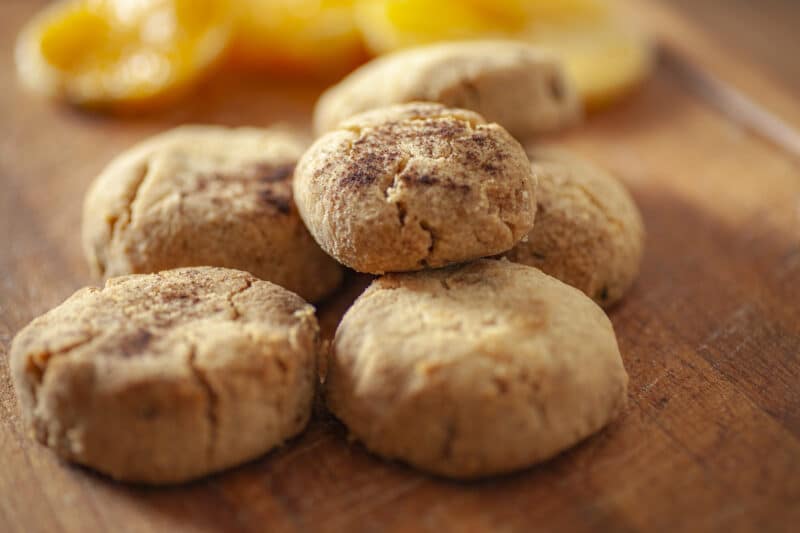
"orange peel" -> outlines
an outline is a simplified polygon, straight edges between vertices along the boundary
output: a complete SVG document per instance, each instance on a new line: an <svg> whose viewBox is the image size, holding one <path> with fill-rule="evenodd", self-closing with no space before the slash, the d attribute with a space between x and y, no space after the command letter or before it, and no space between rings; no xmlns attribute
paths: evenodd
<svg viewBox="0 0 800 533"><path fill-rule="evenodd" d="M81 106L107 108L147 107L158 104L181 92L211 68L222 55L230 38L231 26L225 3L218 0L63 0L42 10L25 26L18 37L15 54L18 73L25 84L38 91L65 99Z"/></svg>
<svg viewBox="0 0 800 533"><path fill-rule="evenodd" d="M238 66L254 69L266 69L292 75L307 75L317 77L329 77L345 73L365 60L366 56L361 35L356 25L352 6L354 0L243 0L237 5L235 34L231 51L231 61Z"/></svg>

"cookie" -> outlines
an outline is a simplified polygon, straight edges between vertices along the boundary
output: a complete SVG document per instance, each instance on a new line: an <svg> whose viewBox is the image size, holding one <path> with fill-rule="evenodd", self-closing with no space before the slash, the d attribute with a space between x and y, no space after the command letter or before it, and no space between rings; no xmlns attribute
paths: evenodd
<svg viewBox="0 0 800 533"><path fill-rule="evenodd" d="M537 134L561 129L578 121L581 115L580 100L571 80L567 78L556 57L545 51L524 43L509 41L472 41L438 44L402 51L373 60L360 68L323 94L314 111L314 128L318 135L334 129L342 120L364 111L393 104L420 101L438 102L448 106L473 110L492 122L497 122L518 138L527 138Z"/></svg>
<svg viewBox="0 0 800 533"><path fill-rule="evenodd" d="M155 484L182 482L256 458L303 430L309 418L315 389L318 327L313 308L291 292L241 271L210 267L197 267L109 279L103 288L82 288L59 306L32 321L14 338L9 355L12 375L25 422L37 438L63 458L95 469L119 480Z"/></svg>
<svg viewBox="0 0 800 533"><path fill-rule="evenodd" d="M500 125L488 123L475 113L430 103L410 103L366 112L343 122L338 129L323 136L305 153L298 164L293 184L298 210L311 233L324 250L344 264L360 272L373 273L419 270L501 253L508 250L532 229L535 213L535 180L524 149Z"/></svg>
<svg viewBox="0 0 800 533"><path fill-rule="evenodd" d="M530 154L539 185L537 192L537 222L529 236L506 254L507 259L535 267L581 290L602 306L607 307L619 301L633 283L639 271L644 245L644 227L638 208L625 187L615 178L596 166L564 150L550 147L531 150Z"/></svg>
<svg viewBox="0 0 800 533"><path fill-rule="evenodd" d="M209 126L180 127L144 142L116 158L93 183L85 199L83 221L83 239L86 256L94 273L111 277L125 274L156 272L177 267L210 265L244 270L288 289L311 301L317 301L336 289L342 278L342 268L323 252L308 233L298 215L292 197L291 180L295 163L306 147L301 140L286 132L251 128L232 129Z"/></svg>
<svg viewBox="0 0 800 533"><path fill-rule="evenodd" d="M328 407L368 449L388 459L398 459L431 473L454 478L474 478L513 471L550 458L602 428L617 416L626 403L627 378L611 323L601 309L581 292L533 268L501 260L484 259L465 265L415 273L391 274L376 280L345 315L335 335L325 388Z"/></svg>

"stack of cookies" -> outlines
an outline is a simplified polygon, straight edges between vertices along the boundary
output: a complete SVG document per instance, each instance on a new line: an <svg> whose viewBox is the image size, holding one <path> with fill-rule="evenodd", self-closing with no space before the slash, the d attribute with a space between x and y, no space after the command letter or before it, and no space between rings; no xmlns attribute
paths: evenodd
<svg viewBox="0 0 800 533"><path fill-rule="evenodd" d="M607 425L625 406L627 378L611 324L601 307L618 301L636 278L644 232L637 208L624 188L609 175L560 149L535 147L526 152L519 141L575 122L580 116L573 88L553 58L528 46L508 41L438 45L385 57L366 65L323 95L313 117L318 139L308 149L301 138L282 130L182 127L148 140L114 160L92 185L85 202L83 240L91 269L108 278L103 289L86 287L18 333L11 349L12 374L25 419L37 438L63 457L121 480L160 484L189 480L255 458L302 431L309 419L318 379L319 330L312 305L336 291L346 268L378 276L342 318L330 347L322 386L327 406L370 451L446 477L471 478L513 471L551 457Z"/></svg>

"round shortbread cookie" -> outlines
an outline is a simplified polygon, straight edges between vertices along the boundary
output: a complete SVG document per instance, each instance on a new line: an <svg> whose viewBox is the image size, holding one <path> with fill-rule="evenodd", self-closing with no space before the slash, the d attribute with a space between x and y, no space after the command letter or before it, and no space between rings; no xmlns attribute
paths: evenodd
<svg viewBox="0 0 800 533"><path fill-rule="evenodd" d="M311 233L324 250L344 264L360 272L376 273L419 270L506 252L531 230L535 214L535 182L528 158L520 145L500 125L487 123L476 113L429 103L414 103L388 107L358 115L342 123L338 129L321 137L302 157L295 172L294 193L299 212Z"/></svg>
<svg viewBox="0 0 800 533"><path fill-rule="evenodd" d="M341 121L361 112L393 104L420 101L438 102L448 106L472 110L501 125L518 138L525 139L537 134L557 130L577 122L581 115L580 99L571 80L565 74L560 63L554 55L526 43L511 41L468 41L436 44L398 52L378 58L361 67L323 94L315 108L314 123L316 133L321 134L334 129Z"/></svg>
<svg viewBox="0 0 800 533"><path fill-rule="evenodd" d="M596 304L579 291L531 267L502 260L483 259L466 265L409 274L391 274L376 280L347 313L338 328L332 349L325 386L328 407L368 449L386 458L398 459L432 473L455 478L471 478L515 471L551 457L604 427L625 406L627 378L610 320Z"/></svg>
<svg viewBox="0 0 800 533"><path fill-rule="evenodd" d="M317 301L333 291L342 279L342 268L319 248L300 220L292 197L291 180L295 164L306 146L300 139L284 131L249 128L234 129L212 126L181 127L149 139L117 157L94 182L85 199L83 221L83 239L86 256L93 272L111 277L124 274L156 272L177 267L210 265L244 270L288 289L311 301Z"/></svg>
<svg viewBox="0 0 800 533"><path fill-rule="evenodd" d="M309 420L317 377L318 327L313 308L295 294L241 271L206 266L113 278L102 288L84 288L49 312L35 319L16 336L10 350L10 367L24 419L36 438L65 459L86 465L119 480L156 484L182 482L256 458L300 432Z"/></svg>
<svg viewBox="0 0 800 533"><path fill-rule="evenodd" d="M534 172L538 178L537 200L538 204L536 225L527 237L505 255L509 260L533 266L581 290L603 307L608 307L620 300L633 283L639 271L644 245L644 229L641 215L634 201L622 183L601 169L565 150L551 147L533 149L529 152Z"/></svg>

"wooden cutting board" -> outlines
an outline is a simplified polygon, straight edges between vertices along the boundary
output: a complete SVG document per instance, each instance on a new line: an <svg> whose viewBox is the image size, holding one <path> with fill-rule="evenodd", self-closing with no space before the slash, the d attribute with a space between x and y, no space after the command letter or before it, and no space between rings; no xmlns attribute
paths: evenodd
<svg viewBox="0 0 800 533"><path fill-rule="evenodd" d="M233 76L207 84L193 97L163 115L123 120L85 114L47 102L17 86L10 52L18 26L37 9L39 2L2 0L0 12L0 360L0 532L105 531L557 531L792 530L800 521L800 150L794 153L792 131L764 113L765 108L782 115L788 124L800 125L800 105L789 87L763 74L759 62L732 53L664 4L640 3L668 51L651 81L627 102L589 119L585 125L550 141L563 143L617 173L628 184L643 212L648 234L642 274L631 294L610 313L630 377L629 409L613 426L546 464L513 475L472 483L457 483L429 477L404 466L381 461L347 439L343 427L320 409L305 434L260 460L188 485L165 489L130 487L61 463L24 433L8 375L7 348L14 333L32 318L60 302L79 287L91 283L79 246L80 208L85 187L112 156L146 136L183 122L264 125L280 120L304 129L320 87ZM327 337L331 335L339 317L363 285L363 278L353 278L339 296L319 310ZM756 97L754 107L709 76L716 75Z"/></svg>

